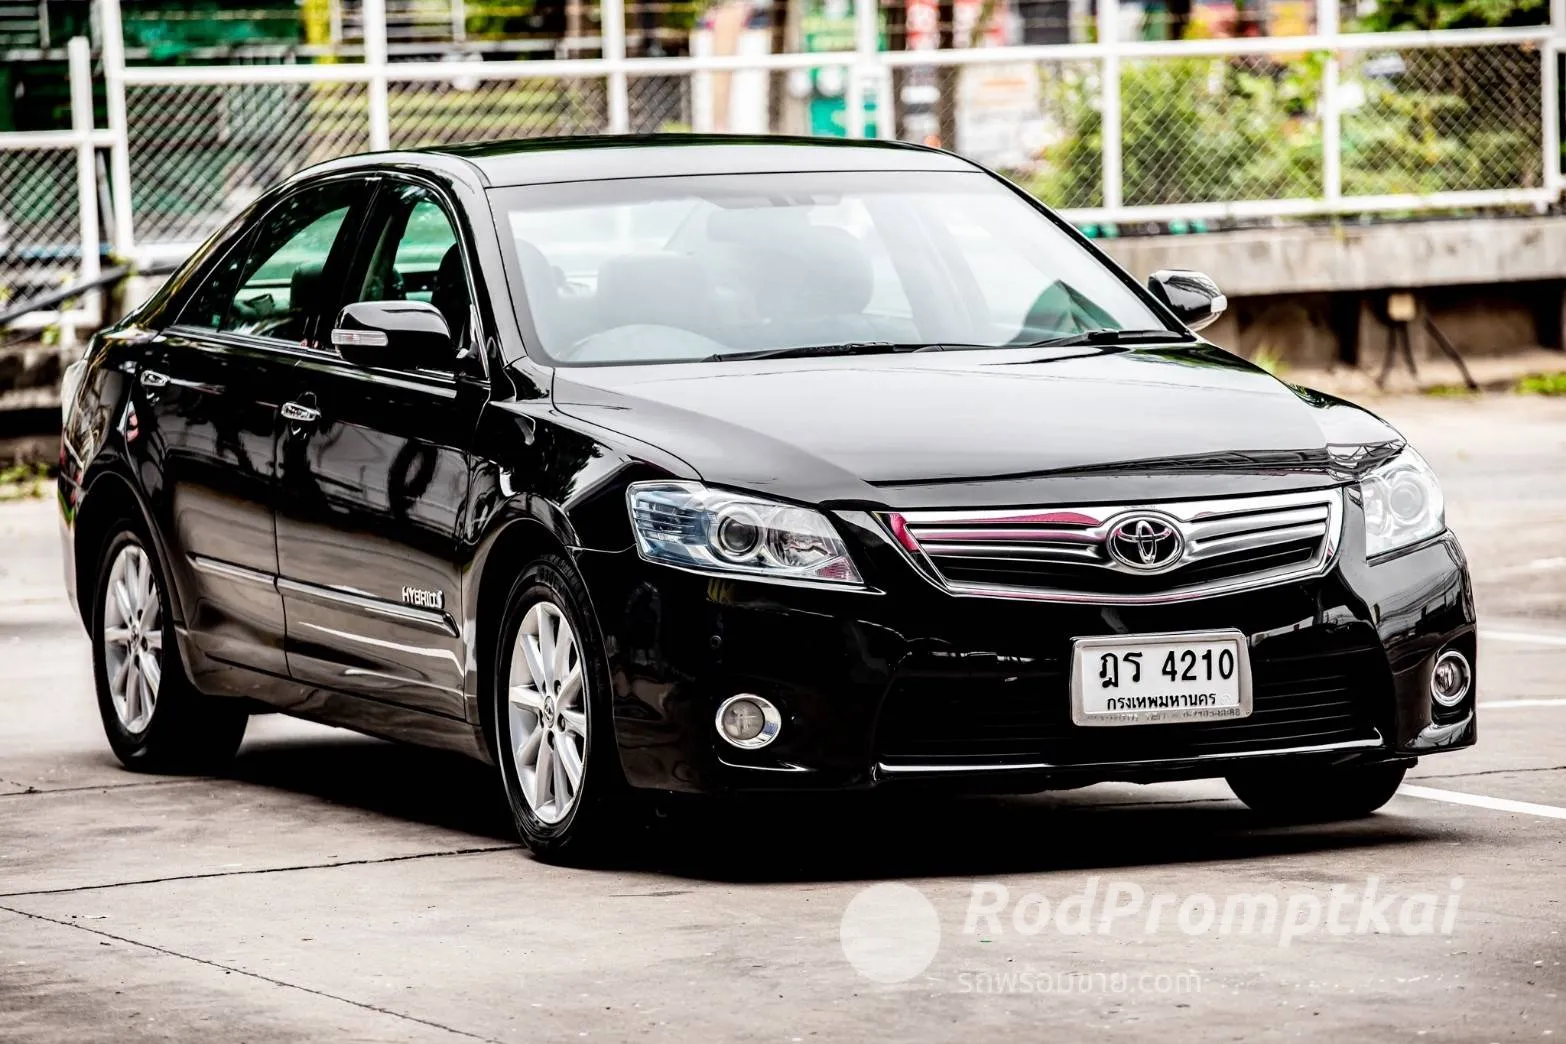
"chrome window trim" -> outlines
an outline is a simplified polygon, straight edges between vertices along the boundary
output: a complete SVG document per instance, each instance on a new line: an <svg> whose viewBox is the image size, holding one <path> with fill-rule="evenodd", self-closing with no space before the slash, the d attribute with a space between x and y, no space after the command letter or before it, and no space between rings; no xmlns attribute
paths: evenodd
<svg viewBox="0 0 1566 1044"><path fill-rule="evenodd" d="M1342 541L1345 487L1338 486L1306 491L1184 501L1019 507L1010 509L885 511L874 513L876 534L892 546L928 583L953 596L1048 602L1127 605L1159 605L1243 592L1322 576L1333 566ZM1186 547L1176 563L1156 570L1135 570L1117 563L1092 562L1099 568L1125 575L1157 576L1209 557L1213 552L1204 550L1212 541L1229 538L1222 530L1224 517L1263 511L1283 512L1313 507L1327 508L1326 530L1319 549L1309 562L1224 579L1144 593L1122 593L962 582L947 579L929 556L930 544L921 541L918 553L903 544L893 527L892 516L900 516L908 526L973 525L989 522L1016 526L1045 515L1034 528L1017 531L1019 535L1047 538L1034 544L1040 557L1087 559L1120 517L1138 511L1170 517L1183 525ZM1073 515L1079 519L1066 528L1051 528L1049 515ZM1191 525L1220 530L1205 538L1190 534ZM1027 547L1012 549L1026 557ZM936 540L932 546L949 547Z"/></svg>
<svg viewBox="0 0 1566 1044"><path fill-rule="evenodd" d="M888 775L945 773L975 773L1052 770L1069 771L1103 769L1121 770L1131 768L1168 766L1194 762L1198 763L1267 757L1341 752L1385 747L1385 740L1378 731L1375 737L1322 744L1240 752L1216 752L1173 758L1063 764L1044 762L1018 762L983 764L924 763L898 764L876 763L876 773Z"/></svg>

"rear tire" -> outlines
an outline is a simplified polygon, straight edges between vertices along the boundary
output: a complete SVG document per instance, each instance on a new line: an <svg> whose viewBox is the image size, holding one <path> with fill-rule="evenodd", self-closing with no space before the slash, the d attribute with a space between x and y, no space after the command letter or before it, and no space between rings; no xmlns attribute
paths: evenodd
<svg viewBox="0 0 1566 1044"><path fill-rule="evenodd" d="M1236 796L1251 809L1271 818L1300 822L1321 822L1361 818L1374 812L1392 799L1403 780L1408 766L1401 764L1316 767L1291 767L1256 770L1227 777L1228 784Z"/></svg>
<svg viewBox="0 0 1566 1044"><path fill-rule="evenodd" d="M137 771L178 773L216 770L229 763L241 742L249 719L246 708L239 701L202 695L188 682L178 649L167 590L152 545L139 526L126 521L110 531L98 561L90 619L95 683L101 717L110 747L125 767Z"/></svg>
<svg viewBox="0 0 1566 1044"><path fill-rule="evenodd" d="M515 581L505 602L492 669L497 760L518 835L541 860L578 862L603 853L624 820L628 797L614 740L609 673L600 630L582 581L566 558L549 554L530 564Z"/></svg>

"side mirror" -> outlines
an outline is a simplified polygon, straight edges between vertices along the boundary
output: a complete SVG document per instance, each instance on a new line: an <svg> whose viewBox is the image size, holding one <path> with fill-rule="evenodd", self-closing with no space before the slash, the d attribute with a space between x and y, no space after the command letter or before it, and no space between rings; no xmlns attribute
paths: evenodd
<svg viewBox="0 0 1566 1044"><path fill-rule="evenodd" d="M356 365L404 370L423 369L450 370L454 359L454 342L447 323L440 311L428 303L410 300L356 302L342 309L331 331L331 341L344 359Z"/></svg>
<svg viewBox="0 0 1566 1044"><path fill-rule="evenodd" d="M1227 308L1227 299L1212 279L1199 272L1184 270L1161 270L1153 273L1148 279L1148 289L1182 322L1192 331L1200 330L1216 321Z"/></svg>

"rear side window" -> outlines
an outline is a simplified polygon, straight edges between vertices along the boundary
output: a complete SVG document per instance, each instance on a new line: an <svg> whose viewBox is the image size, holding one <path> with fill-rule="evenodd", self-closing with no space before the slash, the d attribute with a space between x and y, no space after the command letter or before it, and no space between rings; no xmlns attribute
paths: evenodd
<svg viewBox="0 0 1566 1044"><path fill-rule="evenodd" d="M297 343L312 343L316 318L323 307L329 307L336 288L328 284L332 249L356 204L367 196L365 183L345 182L305 189L283 201L260 222L245 246L235 250L217 267L180 316L182 325L261 336Z"/></svg>

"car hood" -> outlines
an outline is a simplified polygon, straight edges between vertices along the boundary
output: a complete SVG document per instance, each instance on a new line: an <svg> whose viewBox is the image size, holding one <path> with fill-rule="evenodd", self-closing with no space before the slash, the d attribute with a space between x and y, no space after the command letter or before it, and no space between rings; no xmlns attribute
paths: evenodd
<svg viewBox="0 0 1566 1044"><path fill-rule="evenodd" d="M563 368L556 371L552 394L558 411L652 445L687 462L701 480L802 501L917 507L1208 496L1326 485L1343 480L1339 448L1397 441L1396 431L1358 407L1291 386L1215 346L1200 344L1131 351L1013 349L715 363Z"/></svg>

